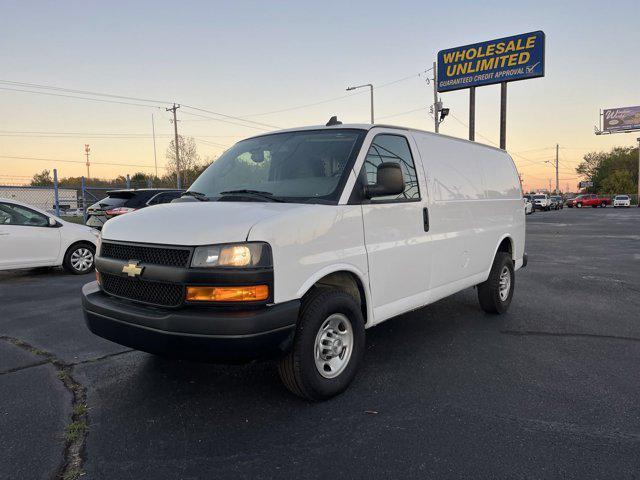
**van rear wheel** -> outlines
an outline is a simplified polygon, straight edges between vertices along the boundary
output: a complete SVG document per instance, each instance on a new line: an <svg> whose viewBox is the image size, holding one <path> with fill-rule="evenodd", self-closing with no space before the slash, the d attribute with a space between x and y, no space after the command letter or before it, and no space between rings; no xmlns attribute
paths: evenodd
<svg viewBox="0 0 640 480"><path fill-rule="evenodd" d="M359 364L364 353L365 337L364 321L360 306L353 297L344 291L320 288L313 291L303 300L292 348L285 358L279 363L279 374L285 386L294 394L308 400L315 401L327 399L339 394L347 388L355 376Z"/></svg>
<svg viewBox="0 0 640 480"><path fill-rule="evenodd" d="M515 283L515 278L513 264L510 254L503 252L498 252L494 260L489 277L486 281L478 285L478 296L481 308L488 313L501 314L507 311L512 299Z"/></svg>

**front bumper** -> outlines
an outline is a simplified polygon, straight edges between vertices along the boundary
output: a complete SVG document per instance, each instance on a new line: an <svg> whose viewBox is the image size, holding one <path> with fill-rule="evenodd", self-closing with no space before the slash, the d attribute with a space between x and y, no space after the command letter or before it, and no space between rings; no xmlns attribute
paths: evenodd
<svg viewBox="0 0 640 480"><path fill-rule="evenodd" d="M206 361L235 363L267 358L276 358L286 353L291 347L300 305L299 300L244 310L215 309L198 306L188 306L173 310L147 306L109 296L102 291L95 281L84 285L82 292L82 302L85 320L88 327L94 334L128 347L160 355Z"/></svg>

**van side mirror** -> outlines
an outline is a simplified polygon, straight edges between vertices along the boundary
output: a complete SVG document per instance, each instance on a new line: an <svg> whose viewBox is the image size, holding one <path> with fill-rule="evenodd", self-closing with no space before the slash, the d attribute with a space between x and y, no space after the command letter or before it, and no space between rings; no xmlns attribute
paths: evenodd
<svg viewBox="0 0 640 480"><path fill-rule="evenodd" d="M405 187L402 171L399 164L390 162L383 162L378 167L377 172L376 185L367 185L364 192L366 198L372 199L370 198L392 195L399 195L404 191Z"/></svg>

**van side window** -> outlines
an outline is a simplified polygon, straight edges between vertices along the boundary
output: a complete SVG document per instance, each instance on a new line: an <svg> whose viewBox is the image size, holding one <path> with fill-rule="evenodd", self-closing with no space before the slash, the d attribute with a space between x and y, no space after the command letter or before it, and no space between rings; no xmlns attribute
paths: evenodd
<svg viewBox="0 0 640 480"><path fill-rule="evenodd" d="M416 200L420 199L420 195L415 166L407 139L403 136L387 134L380 134L375 137L367 154L361 175L366 178L367 185L372 185L376 183L378 165L384 162L391 162L400 164L402 170L405 187L404 192L399 195L388 196L376 198L375 201L404 200Z"/></svg>

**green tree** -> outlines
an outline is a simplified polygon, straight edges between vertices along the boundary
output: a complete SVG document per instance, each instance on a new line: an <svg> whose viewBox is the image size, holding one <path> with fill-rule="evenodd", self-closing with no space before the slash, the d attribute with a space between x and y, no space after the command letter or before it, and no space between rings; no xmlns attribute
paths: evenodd
<svg viewBox="0 0 640 480"><path fill-rule="evenodd" d="M605 178L602 183L602 191L606 193L615 194L624 194L633 193L635 190L633 181L629 172L625 170L617 170Z"/></svg>
<svg viewBox="0 0 640 480"><path fill-rule="evenodd" d="M30 183L32 187L33 186L53 186L53 181L50 170L42 170L42 172L34 174L34 175Z"/></svg>
<svg viewBox="0 0 640 480"><path fill-rule="evenodd" d="M637 187L638 177L638 170L637 166L638 158L638 149L633 147L615 147L609 152L592 152L588 153L583 157L583 161L576 167L576 172L595 184L594 187L587 189L590 193L611 193L605 188L604 181L616 172L626 172L626 175L620 174L615 178L619 179L628 176L632 186L631 191L635 191Z"/></svg>

